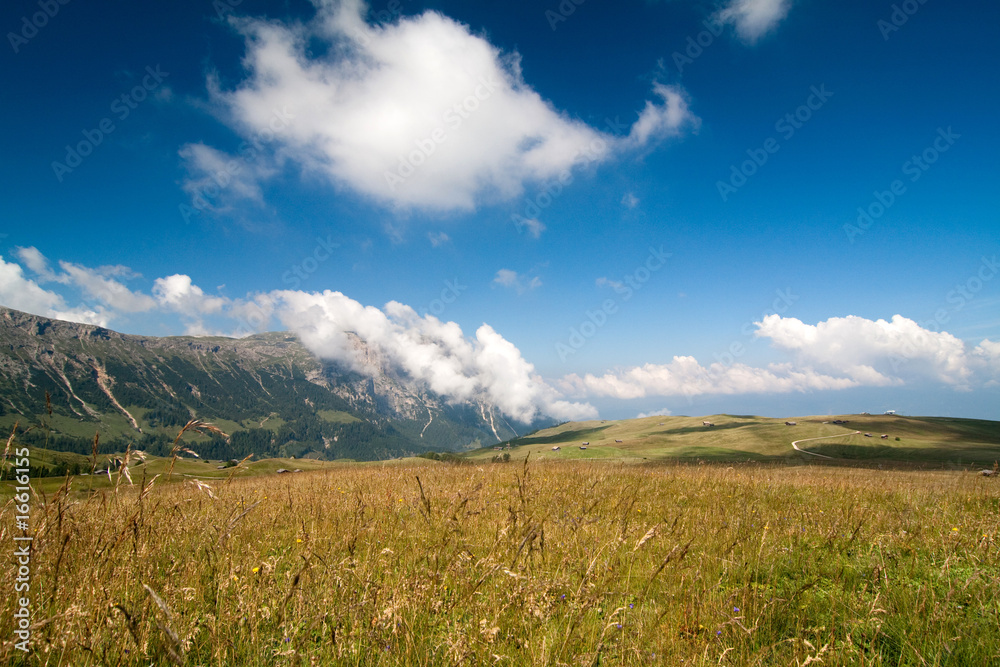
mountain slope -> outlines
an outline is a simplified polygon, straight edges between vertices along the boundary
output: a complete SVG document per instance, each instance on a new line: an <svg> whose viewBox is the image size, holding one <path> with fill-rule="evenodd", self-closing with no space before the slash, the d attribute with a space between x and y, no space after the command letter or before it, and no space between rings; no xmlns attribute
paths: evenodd
<svg viewBox="0 0 1000 667"><path fill-rule="evenodd" d="M508 423L492 405L453 405L411 383L372 355L362 340L354 338L356 349L377 372L371 378L317 359L291 333L265 333L241 339L218 337L152 337L125 335L104 328L54 320L0 307L0 426L45 422L48 443L58 448L80 450L96 431L119 444L128 439L158 449L191 417L215 422L234 435L230 443L203 444L219 456L254 454L369 459L393 457L432 449L459 450L516 436L523 427Z"/></svg>

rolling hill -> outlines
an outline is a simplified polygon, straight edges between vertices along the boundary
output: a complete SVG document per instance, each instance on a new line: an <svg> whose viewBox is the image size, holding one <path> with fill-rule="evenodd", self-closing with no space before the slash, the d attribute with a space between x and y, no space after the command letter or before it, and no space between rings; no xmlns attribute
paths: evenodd
<svg viewBox="0 0 1000 667"><path fill-rule="evenodd" d="M618 421L569 422L503 443L511 455L566 459L616 459L634 461L676 460L681 459L711 461L768 461L821 460L809 453L817 454L836 462L885 461L934 464L991 465L1000 458L1000 422L951 418L857 415L792 418L793 426L786 425L786 420L754 416L714 415L706 417L656 417ZM474 460L489 459L499 454L492 446L467 454ZM793 451L791 442L811 438L824 439L800 444L805 453Z"/></svg>

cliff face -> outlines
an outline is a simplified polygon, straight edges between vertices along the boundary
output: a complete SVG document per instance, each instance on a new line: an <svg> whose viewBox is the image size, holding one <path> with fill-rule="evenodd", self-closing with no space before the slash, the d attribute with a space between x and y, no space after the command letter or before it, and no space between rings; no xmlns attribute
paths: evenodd
<svg viewBox="0 0 1000 667"><path fill-rule="evenodd" d="M514 430L491 405L451 405L408 380L375 356L360 339L355 338L355 347L375 373L366 376L317 359L290 333L266 333L239 339L216 337L151 337L127 335L96 326L58 321L0 307L0 424L34 422L53 411L47 422L61 433L81 432L89 422L123 436L171 428L194 416L209 421L225 420L247 429L279 423L291 429L275 431L275 443L286 437L322 456L331 443L348 436L343 424L358 423L391 435L393 445L379 455L393 455L430 449L464 449L476 443L487 444L515 436Z"/></svg>

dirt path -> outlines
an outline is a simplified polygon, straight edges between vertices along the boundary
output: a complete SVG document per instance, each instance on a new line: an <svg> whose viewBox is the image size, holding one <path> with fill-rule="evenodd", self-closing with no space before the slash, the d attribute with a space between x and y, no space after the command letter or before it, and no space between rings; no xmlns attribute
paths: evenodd
<svg viewBox="0 0 1000 667"><path fill-rule="evenodd" d="M799 452L826 459L834 459L835 457L828 456L816 453L801 449L798 444L802 442L843 437L845 434L836 434L838 435L825 436L798 440L791 443L794 450ZM850 435L857 435L861 433L861 431L855 431Z"/></svg>

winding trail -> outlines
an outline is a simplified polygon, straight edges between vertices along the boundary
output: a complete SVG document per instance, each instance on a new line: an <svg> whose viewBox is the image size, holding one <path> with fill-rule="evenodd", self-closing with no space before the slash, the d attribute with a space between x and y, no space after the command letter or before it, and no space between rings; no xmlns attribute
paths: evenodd
<svg viewBox="0 0 1000 667"><path fill-rule="evenodd" d="M801 449L797 444L801 442L820 440L843 437L846 435L857 435L861 433L861 431L854 431L853 433L847 434L841 434L803 439L791 442L791 444L794 450L806 454L826 459L834 459L835 457L820 454Z"/></svg>

